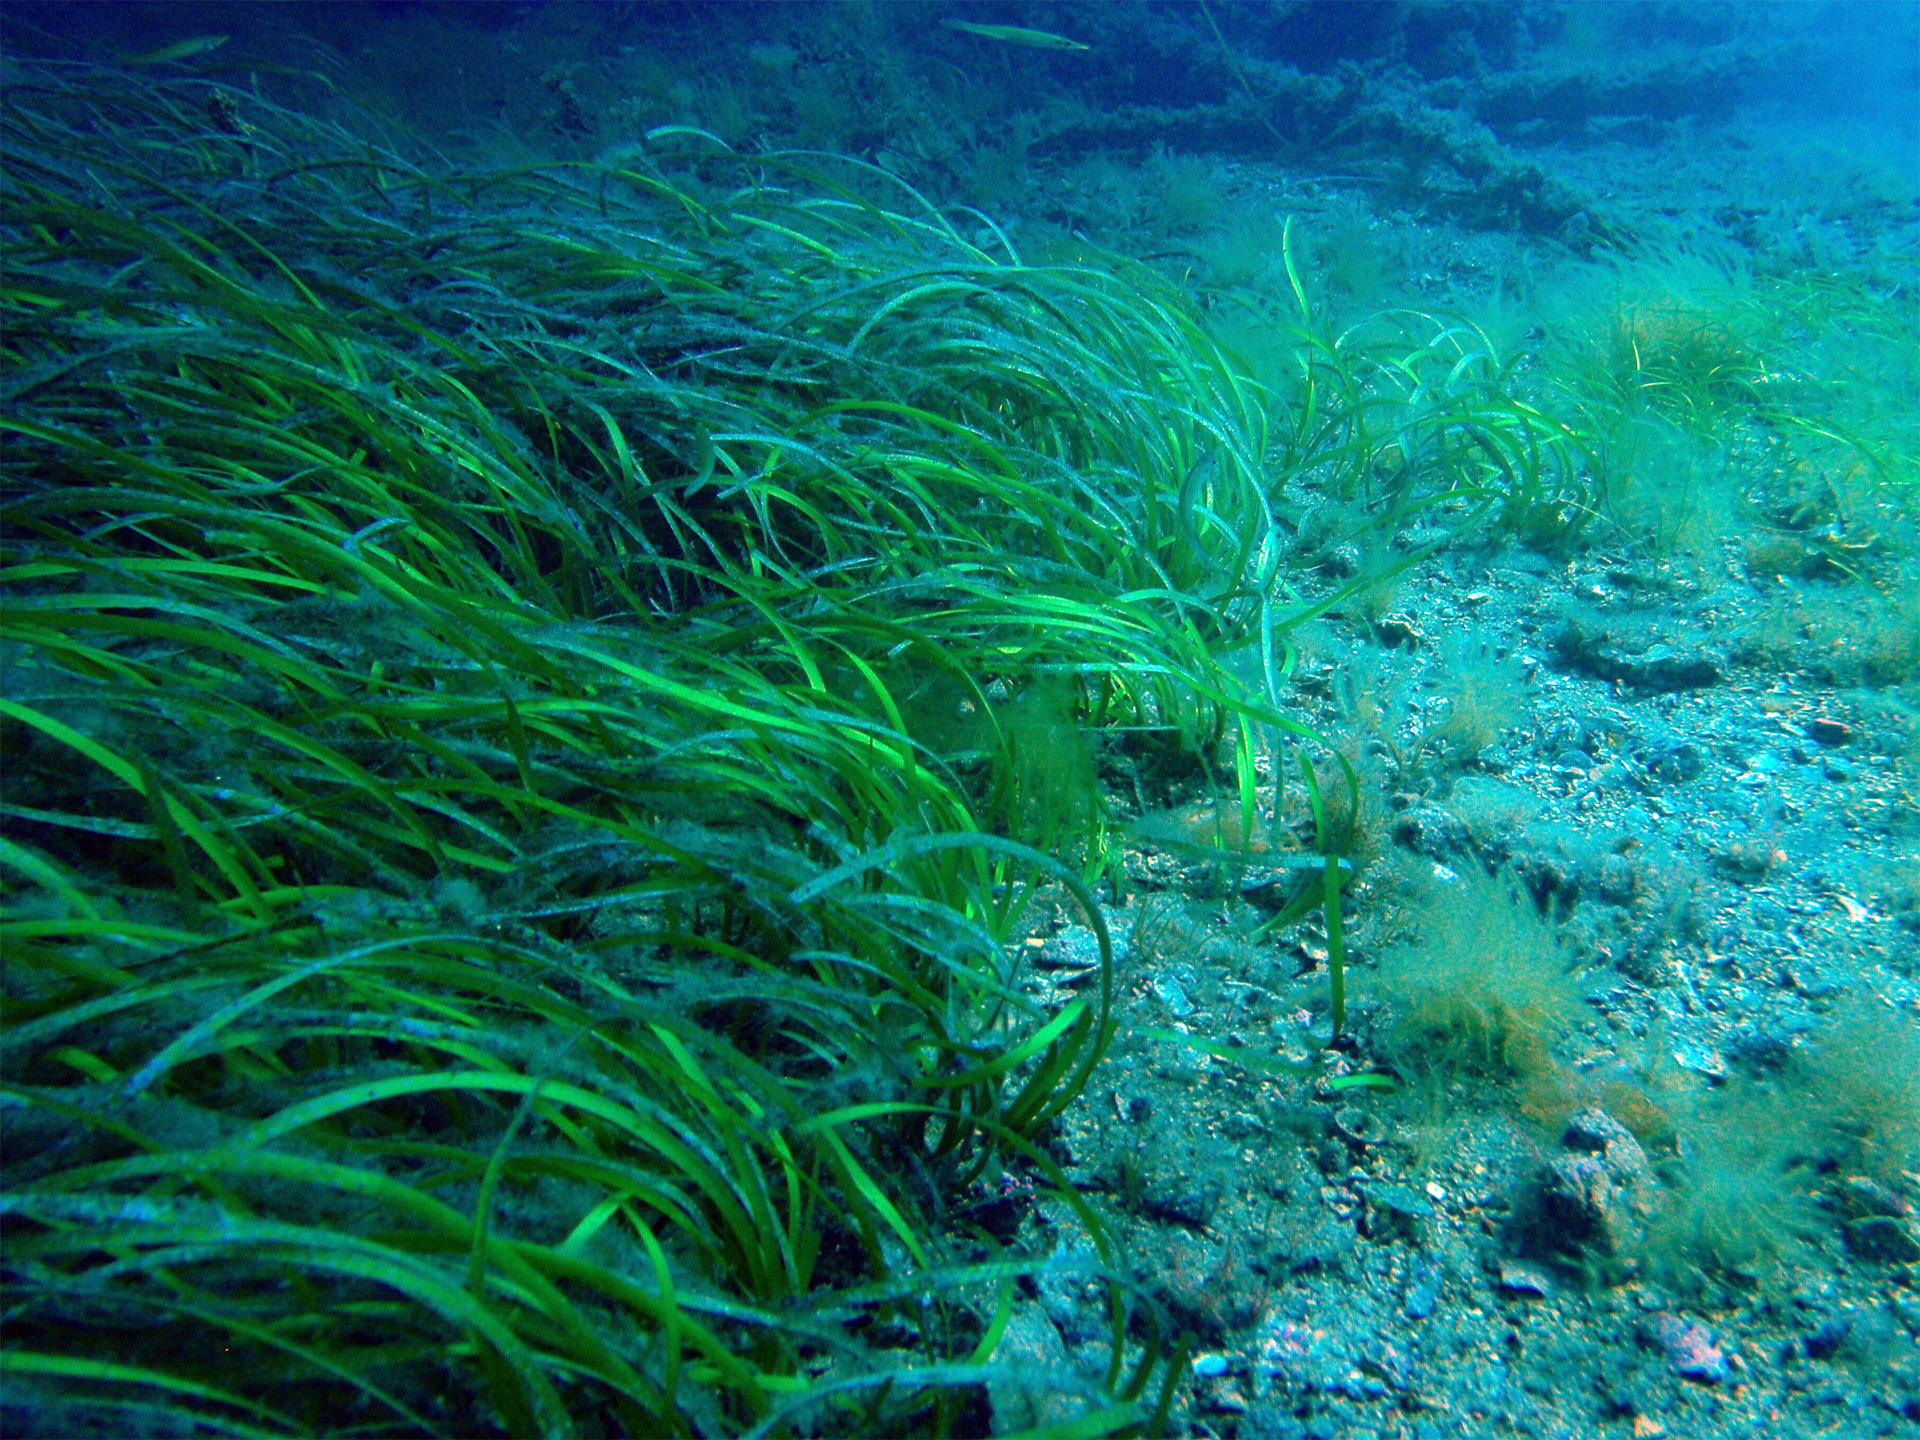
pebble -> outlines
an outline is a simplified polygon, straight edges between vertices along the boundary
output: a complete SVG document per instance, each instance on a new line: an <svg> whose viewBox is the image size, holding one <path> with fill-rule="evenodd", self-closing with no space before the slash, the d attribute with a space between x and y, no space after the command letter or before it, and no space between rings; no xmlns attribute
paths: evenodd
<svg viewBox="0 0 1920 1440"><path fill-rule="evenodd" d="M1715 1344L1713 1334L1705 1327L1668 1311L1652 1316L1646 1332L1651 1341L1665 1353L1670 1368L1679 1377L1706 1384L1717 1384L1729 1375L1730 1365L1726 1354Z"/></svg>
<svg viewBox="0 0 1920 1440"><path fill-rule="evenodd" d="M1649 768L1658 779L1671 784L1680 784L1695 778L1704 770L1705 757L1699 746L1683 741L1662 749L1654 758Z"/></svg>
<svg viewBox="0 0 1920 1440"><path fill-rule="evenodd" d="M1038 968L1052 970L1097 970L1103 960L1098 935L1089 926L1069 925L1041 945L1033 957L1033 962ZM1125 958L1116 952L1116 961Z"/></svg>
<svg viewBox="0 0 1920 1440"><path fill-rule="evenodd" d="M1432 1220L1436 1214L1434 1207L1416 1191L1404 1185L1387 1182L1372 1182L1365 1185L1363 1192L1371 1203L1380 1208L1412 1220Z"/></svg>
<svg viewBox="0 0 1920 1440"><path fill-rule="evenodd" d="M1502 1261L1499 1267L1497 1284L1500 1289L1510 1294L1534 1298L1545 1298L1550 1292L1550 1285L1545 1273L1536 1266L1516 1261Z"/></svg>
<svg viewBox="0 0 1920 1440"><path fill-rule="evenodd" d="M1807 737L1822 745L1838 747L1849 744L1853 737L1852 727L1844 722L1830 717L1820 716L1809 720L1805 728Z"/></svg>
<svg viewBox="0 0 1920 1440"><path fill-rule="evenodd" d="M1193 1013L1195 1008L1178 981L1167 977L1159 977L1153 983L1154 993L1168 1008L1177 1017L1183 1018Z"/></svg>
<svg viewBox="0 0 1920 1440"><path fill-rule="evenodd" d="M1403 1313L1412 1319L1419 1320L1427 1318L1437 1310L1441 1292L1441 1283L1439 1273L1432 1271L1426 1271L1416 1275L1409 1287L1402 1307Z"/></svg>
<svg viewBox="0 0 1920 1440"><path fill-rule="evenodd" d="M1850 1315L1829 1316L1814 1332L1806 1336L1802 1342L1805 1354L1811 1359L1828 1359L1839 1351L1852 1328L1854 1317Z"/></svg>

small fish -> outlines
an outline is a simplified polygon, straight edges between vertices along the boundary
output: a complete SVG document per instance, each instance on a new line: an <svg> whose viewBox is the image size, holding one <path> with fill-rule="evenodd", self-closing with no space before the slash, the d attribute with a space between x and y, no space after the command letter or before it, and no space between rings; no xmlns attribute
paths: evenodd
<svg viewBox="0 0 1920 1440"><path fill-rule="evenodd" d="M1014 26L981 24L951 19L944 22L947 28L995 41L1035 48L1063 50L1089 50L1090 45L1050 32Z"/></svg>
<svg viewBox="0 0 1920 1440"><path fill-rule="evenodd" d="M151 52L139 56L126 58L121 63L134 66L155 65L183 60L214 50L225 44L230 37L226 35L203 35L179 41Z"/></svg>

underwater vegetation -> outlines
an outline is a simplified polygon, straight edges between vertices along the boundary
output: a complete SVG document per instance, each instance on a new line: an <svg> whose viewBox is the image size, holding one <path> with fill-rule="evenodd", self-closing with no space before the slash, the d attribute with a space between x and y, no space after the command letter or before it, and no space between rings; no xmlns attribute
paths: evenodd
<svg viewBox="0 0 1920 1440"><path fill-rule="evenodd" d="M1602 521L1619 419L1713 455L1730 411L1771 406L1785 441L1777 522L1798 544L1888 576L1898 558L1825 531L1904 484L1901 419L1820 410L1830 390L1769 361L1775 331L1646 298L1544 380L1525 380L1500 327L1409 309L1338 327L1301 275L1283 218L1245 212L1214 252L1212 311L1149 266L1078 243L1053 264L976 212L947 213L878 167L822 153L738 153L744 101L717 85L707 130L665 123L607 163L464 170L360 120L321 121L239 88L68 65L14 66L0 104L0 750L0 1105L5 1107L0 1428L56 1432L890 1434L978 1430L1029 1257L982 1213L1035 1194L1083 1226L1107 1277L1109 1365L1061 1385L1083 1435L1151 1429L1184 1368L1047 1144L1113 1041L1113 945L1093 896L1118 867L1101 760L1129 745L1207 789L1201 802L1139 815L1132 832L1230 871L1261 861L1299 877L1283 916L1324 915L1334 1033L1343 1025L1341 884L1384 849L1385 792L1283 708L1298 629L1342 606L1383 608L1395 578L1453 537L1508 536L1563 550ZM1494 881L1466 878L1469 901L1380 971L1404 1064L1561 1106L1551 1042L1579 1005L1552 934ZM1098 977L1077 999L1033 1001L1014 957L1029 896L1062 892L1097 939ZM1426 746L1434 773L1466 767L1518 708L1512 675L1464 661ZM1887 1093L1840 1084L1833 1160L1872 1172L1913 1151ZM1151 167L1159 224L1197 235L1228 199L1209 160L1163 153ZM1836 374L1908 365L1897 334L1847 349L1851 300L1802 295ZM1381 291L1397 262L1383 250L1315 281L1344 296ZM1360 574L1319 588L1300 573L1349 540L1369 557ZM976 171L983 197L1025 183L1021 142Z"/></svg>
<svg viewBox="0 0 1920 1440"><path fill-rule="evenodd" d="M734 157L712 137L670 129L620 171L570 166L465 175L236 91L53 66L18 76L5 95L4 531L5 971L7 1426L36 1429L601 1433L950 1430L981 1399L1023 1262L964 1217L1012 1171L1030 1176L1106 1234L1037 1144L1109 1043L1112 947L1079 875L1031 844L1099 830L1082 727L1135 726L1206 744L1263 703L1220 677L1213 648L1275 637L1261 410L1175 293L1126 266L1044 268L974 245L896 181L847 161ZM1101 982L1052 1012L1022 998L1003 947L1036 883L1064 885L1100 938ZM1092 1431L1130 1425L1162 1349L1125 1343L1128 1301L1115 1283L1111 1372L1084 1387ZM929 687L974 717L958 732Z"/></svg>
<svg viewBox="0 0 1920 1440"><path fill-rule="evenodd" d="M1920 1030L1873 996L1855 994L1826 1017L1810 1048L1795 1056L1793 1080L1816 1100L1812 1149L1819 1159L1850 1175L1862 1175L1881 1184L1891 1183L1903 1172L1920 1171Z"/></svg>
<svg viewBox="0 0 1920 1440"><path fill-rule="evenodd" d="M1792 266L1756 274L1747 258L1729 249L1654 249L1572 272L1538 297L1551 336L1538 400L1584 437L1595 458L1598 502L1619 538L1653 559L1684 559L1711 581L1721 578L1727 549L1741 552L1751 575L1849 576L1898 590L1890 571L1913 552L1917 441L1913 409L1901 399L1920 384L1920 348L1910 338L1911 310L1863 284Z"/></svg>
<svg viewBox="0 0 1920 1440"><path fill-rule="evenodd" d="M1720 1276L1746 1286L1767 1280L1779 1260L1806 1251L1818 1238L1822 1218L1815 1202L1817 1175L1799 1110L1805 1101L1772 1085L1744 1083L1719 1093L1672 1097L1676 1128L1660 1161L1668 1183L1663 1202L1652 1219L1638 1256L1668 1282L1689 1287Z"/></svg>
<svg viewBox="0 0 1920 1440"><path fill-rule="evenodd" d="M1849 1249L1882 1260L1877 1217L1904 1213L1894 1196L1904 1177L1920 1166L1920 1031L1872 996L1854 995L1834 1008L1804 1048L1794 1051L1774 1075L1740 1077L1724 1088L1668 1094L1674 1125L1671 1150L1662 1158L1670 1193L1645 1241L1644 1257L1660 1274L1677 1283L1696 1283L1707 1277L1727 1277L1744 1286L1768 1283L1779 1260L1809 1257L1838 1228Z"/></svg>
<svg viewBox="0 0 1920 1440"><path fill-rule="evenodd" d="M1506 876L1471 872L1428 876L1409 884L1414 934L1384 952L1373 990L1393 1007L1387 1054L1398 1064L1480 1086L1518 1087L1532 1104L1554 1104L1561 1078L1552 1043L1586 1008L1570 956L1557 945L1552 927Z"/></svg>

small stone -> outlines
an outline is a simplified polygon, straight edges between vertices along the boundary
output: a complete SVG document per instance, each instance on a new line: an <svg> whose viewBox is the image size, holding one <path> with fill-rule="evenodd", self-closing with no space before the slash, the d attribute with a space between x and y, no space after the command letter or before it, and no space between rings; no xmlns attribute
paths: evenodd
<svg viewBox="0 0 1920 1440"><path fill-rule="evenodd" d="M1849 1315L1829 1317L1812 1333L1803 1338L1802 1344L1806 1355L1813 1359L1828 1359L1838 1352L1852 1328L1854 1316Z"/></svg>
<svg viewBox="0 0 1920 1440"><path fill-rule="evenodd" d="M1519 1261L1502 1261L1499 1266L1497 1282L1499 1288L1507 1293L1532 1298L1545 1298L1550 1292L1550 1286L1545 1274L1537 1267Z"/></svg>
<svg viewBox="0 0 1920 1440"><path fill-rule="evenodd" d="M1333 1112L1332 1121L1334 1129L1350 1146L1361 1149L1379 1145L1387 1138L1386 1127L1373 1111L1363 1106L1344 1106Z"/></svg>
<svg viewBox="0 0 1920 1440"><path fill-rule="evenodd" d="M1371 1182L1365 1185L1363 1193L1376 1208L1416 1221L1434 1219L1436 1213L1433 1206L1418 1192L1407 1186L1389 1182Z"/></svg>
<svg viewBox="0 0 1920 1440"><path fill-rule="evenodd" d="M1836 747L1849 744L1853 737L1853 727L1842 721L1829 717L1821 716L1809 720L1805 728L1805 735L1819 744Z"/></svg>
<svg viewBox="0 0 1920 1440"><path fill-rule="evenodd" d="M1152 1219L1185 1226L1196 1230L1205 1228L1211 1219L1221 1197L1221 1185L1216 1181L1178 1181L1151 1188L1142 1203L1143 1213Z"/></svg>
<svg viewBox="0 0 1920 1440"><path fill-rule="evenodd" d="M1411 850L1437 860L1469 852L1471 835L1465 822L1439 806L1422 805L1409 813L1397 817L1393 827L1393 840Z"/></svg>
<svg viewBox="0 0 1920 1440"><path fill-rule="evenodd" d="M1410 1319L1421 1320L1430 1317L1438 1307L1441 1294L1441 1277L1435 1269L1417 1273L1409 1287L1401 1309Z"/></svg>
<svg viewBox="0 0 1920 1440"><path fill-rule="evenodd" d="M1670 1368L1679 1377L1706 1384L1717 1384L1730 1373L1729 1361L1706 1327L1669 1312L1663 1312L1652 1317L1646 1328L1646 1336L1665 1353Z"/></svg>
<svg viewBox="0 0 1920 1440"><path fill-rule="evenodd" d="M1159 977L1153 983L1153 992L1168 1008L1175 1017L1184 1018L1193 1013L1195 1008L1178 981L1169 977Z"/></svg>
<svg viewBox="0 0 1920 1440"><path fill-rule="evenodd" d="M1705 757L1700 748L1690 742L1681 742L1659 751L1649 767L1656 778L1671 784L1684 783L1697 777L1704 768Z"/></svg>
<svg viewBox="0 0 1920 1440"><path fill-rule="evenodd" d="M1408 616L1395 614L1382 617L1376 629L1381 643L1390 648L1402 645L1415 646L1424 638L1417 626Z"/></svg>
<svg viewBox="0 0 1920 1440"><path fill-rule="evenodd" d="M1540 1191L1542 1218L1548 1229L1547 1239L1560 1249L1574 1249L1591 1244L1607 1252L1616 1248L1609 1223L1614 1187L1605 1163L1593 1154L1570 1154L1553 1157L1541 1176Z"/></svg>

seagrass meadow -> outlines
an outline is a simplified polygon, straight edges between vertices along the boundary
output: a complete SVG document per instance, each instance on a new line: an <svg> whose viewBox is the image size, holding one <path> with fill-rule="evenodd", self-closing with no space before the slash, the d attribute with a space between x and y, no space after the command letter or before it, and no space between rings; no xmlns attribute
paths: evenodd
<svg viewBox="0 0 1920 1440"><path fill-rule="evenodd" d="M1106 1328L1053 1377L1072 1436L1159 1433L1188 1379L1189 1336L1152 1301L1058 1140L1118 1035L1116 904L1129 837L1116 775L1179 772L1213 804L1187 849L1225 869L1282 851L1301 885L1260 931L1320 925L1308 1079L1350 1054L1340 896L1383 842L1350 755L1303 723L1292 683L1305 626L1467 537L1565 554L1593 530L1653 555L1689 544L1685 456L1738 418L1912 509L1911 412L1838 406L1842 387L1772 359L1830 331L1911 349L1860 286L1748 286L1733 300L1594 307L1523 358L1487 323L1403 307L1338 325L1288 223L1262 230L1261 284L1202 286L1087 242L1035 242L861 160L817 149L743 152L707 130L664 124L600 160L479 168L326 96L303 109L250 83L10 59L0 99L0 1408L8 1434L759 1435L988 1433L1009 1323L1050 1258L1018 1243L1007 1207L1036 1195L1085 1236ZM1028 983L1036 897L1091 930L1097 962L1070 996ZM1906 554L1794 529L1794 561L1897 584ZM1309 573L1342 544L1355 566Z"/></svg>
<svg viewBox="0 0 1920 1440"><path fill-rule="evenodd" d="M1254 643L1284 663L1262 400L1161 281L1124 264L1027 265L987 226L975 240L882 173L822 154L739 158L702 133L657 132L629 165L472 173L216 84L53 65L15 71L4 93L4 839L5 1373L10 1428L67 1433L767 1434L972 1429L1023 1260L969 1217L1017 1179L1082 1208L1041 1143L1109 1043L1112 949L1091 894L1108 855L1096 808L1026 803L1000 696L1044 686L1081 726L1204 751L1283 718L1216 658ZM1101 974L1081 1000L1049 1012L1024 999L1002 943L1038 884L1070 891L1100 936ZM1174 1338L1142 1324L1115 1269L1108 1373L1086 1387L1084 1434L1145 1428L1176 1377Z"/></svg>

